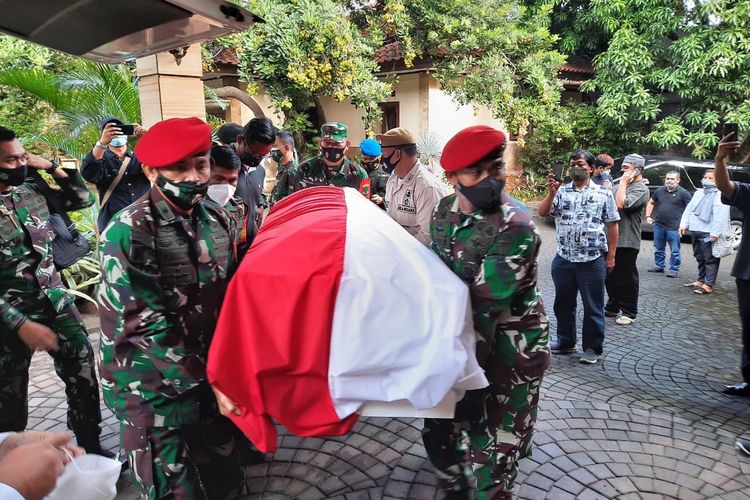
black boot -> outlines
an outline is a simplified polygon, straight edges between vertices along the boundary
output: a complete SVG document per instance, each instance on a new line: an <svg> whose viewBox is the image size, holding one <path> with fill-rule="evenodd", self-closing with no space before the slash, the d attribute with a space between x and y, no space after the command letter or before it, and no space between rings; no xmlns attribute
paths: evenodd
<svg viewBox="0 0 750 500"><path fill-rule="evenodd" d="M99 438L100 430L98 425L78 428L74 430L75 437L78 445L85 450L87 454L94 454L106 457L106 458L115 459L116 455L102 448Z"/></svg>

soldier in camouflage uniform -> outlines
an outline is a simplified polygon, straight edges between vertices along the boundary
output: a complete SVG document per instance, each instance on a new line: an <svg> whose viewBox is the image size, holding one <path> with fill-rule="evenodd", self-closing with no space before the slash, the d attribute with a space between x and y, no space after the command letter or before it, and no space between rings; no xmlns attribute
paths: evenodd
<svg viewBox="0 0 750 500"><path fill-rule="evenodd" d="M27 403L28 371L34 350L47 350L52 355L56 372L64 383L68 404L68 425L75 433L79 444L89 452L114 456L101 449L99 441L101 416L99 404L98 387L94 371L93 353L84 324L74 303L74 298L65 288L53 263L51 242L53 234L49 224L50 215L46 200L34 183L25 182L27 167L49 172L61 188L57 194L65 210L70 211L92 206L94 199L77 170L60 168L54 163L26 153L12 130L0 127L0 323L4 332L0 345L0 431L23 431L27 425L28 411Z"/></svg>
<svg viewBox="0 0 750 500"><path fill-rule="evenodd" d="M281 131L276 134L276 139L274 147L271 151L270 156L278 165L276 176L276 183L270 196L269 207L272 208L274 204L290 194L294 187L294 180L297 174L297 166L295 158L295 143L293 135L289 132Z"/></svg>
<svg viewBox="0 0 750 500"><path fill-rule="evenodd" d="M234 150L226 146L214 145L211 149L211 174L205 203L224 210L228 216L233 243L232 260L229 268L235 271L248 249L247 238L247 205L236 193L239 171L241 167L241 160Z"/></svg>
<svg viewBox="0 0 750 500"><path fill-rule="evenodd" d="M219 414L205 371L208 350L225 290L233 243L229 220L222 209L202 202L209 184L211 127L197 118L174 119L155 124L140 140L135 150L153 187L146 195L116 215L102 237L102 282L99 295L102 328L100 372L105 401L121 422L121 446L126 452L142 495L149 498L236 498L244 478L232 422Z"/></svg>
<svg viewBox="0 0 750 500"><path fill-rule="evenodd" d="M491 384L485 389L469 391L457 405L454 419L425 419L423 439L428 456L435 468L447 498L470 498L472 488L476 499L511 499L519 461L530 454L543 373L549 364L548 323L537 287L536 276L540 237L529 215L522 211L502 192L505 176L502 156L505 145L504 133L480 125L463 130L446 144L442 157L442 165L458 192L439 201L431 226L432 249L470 288L474 326L478 335L477 358Z"/></svg>
<svg viewBox="0 0 750 500"><path fill-rule="evenodd" d="M340 187L353 187L366 197L370 199L370 180L366 170L350 161L346 156L346 152L350 144L347 127L343 123L335 122L328 122L321 127L321 138L319 142L322 154L299 165L294 182L293 192L298 191L307 187L329 185Z"/></svg>
<svg viewBox="0 0 750 500"><path fill-rule="evenodd" d="M382 209L385 210L385 202L386 186L390 175L382 169L381 160L382 149L380 144L374 139L369 138L364 140L360 144L360 150L362 161L362 166L368 174L371 184L371 200Z"/></svg>

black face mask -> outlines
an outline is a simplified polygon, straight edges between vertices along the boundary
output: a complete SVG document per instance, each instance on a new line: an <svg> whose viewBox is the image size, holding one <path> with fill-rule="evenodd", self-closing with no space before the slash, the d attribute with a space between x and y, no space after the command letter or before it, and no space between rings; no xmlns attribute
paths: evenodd
<svg viewBox="0 0 750 500"><path fill-rule="evenodd" d="M23 164L23 166L12 169L0 169L0 183L1 183L13 186L18 186L24 183L27 176L27 166Z"/></svg>
<svg viewBox="0 0 750 500"><path fill-rule="evenodd" d="M344 155L344 148L323 147L321 150L323 156L325 160L331 163L338 163L343 159Z"/></svg>
<svg viewBox="0 0 750 500"><path fill-rule="evenodd" d="M400 157L398 161L394 162L392 160L393 157L398 150L395 150L389 157L381 156L381 163L385 172L389 174L393 172L397 165L396 165L400 159Z"/></svg>
<svg viewBox="0 0 750 500"><path fill-rule="evenodd" d="M468 200L475 208L484 211L490 211L501 205L501 194L505 184L505 180L499 180L492 177L487 177L475 185L470 187L465 187L459 183L457 188Z"/></svg>
<svg viewBox="0 0 750 500"><path fill-rule="evenodd" d="M257 167L260 163L263 158L262 156L243 154L239 155L242 163L250 167Z"/></svg>

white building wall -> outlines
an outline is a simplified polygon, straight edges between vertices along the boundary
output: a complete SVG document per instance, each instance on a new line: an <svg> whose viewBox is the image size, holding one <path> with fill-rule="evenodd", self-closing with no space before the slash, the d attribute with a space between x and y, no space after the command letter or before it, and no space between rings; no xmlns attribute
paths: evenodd
<svg viewBox="0 0 750 500"><path fill-rule="evenodd" d="M475 125L488 125L501 130L506 130L503 122L493 118L488 108L484 106L460 105L450 96L440 89L434 78L430 75L431 83L429 89L429 130L437 135L445 144L451 137L464 128Z"/></svg>

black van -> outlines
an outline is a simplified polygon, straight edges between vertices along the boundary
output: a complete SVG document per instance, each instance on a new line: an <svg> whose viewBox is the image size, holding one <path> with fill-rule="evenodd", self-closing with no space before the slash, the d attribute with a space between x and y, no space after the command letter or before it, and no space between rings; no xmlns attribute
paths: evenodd
<svg viewBox="0 0 750 500"><path fill-rule="evenodd" d="M706 170L714 168L714 160L698 160L691 158L656 156L644 156L646 163L643 173L644 182L649 188L651 195L657 189L663 186L665 176L668 172L677 171L681 177L680 185L692 194L701 186L701 180ZM738 249L742 236L742 227L743 213L734 207L730 208L731 228L735 238L734 248ZM730 164L728 168L731 179L740 182L750 183L750 165ZM619 184L620 168L623 158L617 158L611 172L614 179L613 184ZM642 225L642 233L653 233L653 226L647 223L644 218Z"/></svg>

